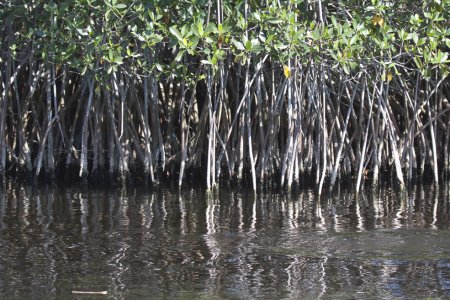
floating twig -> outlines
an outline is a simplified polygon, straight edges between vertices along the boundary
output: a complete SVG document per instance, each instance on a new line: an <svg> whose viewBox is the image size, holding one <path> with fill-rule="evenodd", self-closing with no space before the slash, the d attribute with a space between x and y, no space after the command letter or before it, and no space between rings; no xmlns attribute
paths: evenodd
<svg viewBox="0 0 450 300"><path fill-rule="evenodd" d="M107 295L107 291L72 291L72 294L85 295Z"/></svg>

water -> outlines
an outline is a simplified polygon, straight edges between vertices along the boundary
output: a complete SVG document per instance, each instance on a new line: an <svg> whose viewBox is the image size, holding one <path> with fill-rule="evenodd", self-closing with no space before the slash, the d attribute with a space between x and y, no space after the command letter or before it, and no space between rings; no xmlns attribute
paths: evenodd
<svg viewBox="0 0 450 300"><path fill-rule="evenodd" d="M250 193L221 190L214 198L200 189L185 189L178 191L161 188L154 191L134 188L110 190L46 187L34 188L9 181L0 190L0 299L318 299L335 299L450 298L450 199L449 186L418 186L402 193L386 188L367 190L357 197L351 191L341 190L320 199L310 190L294 194L266 194L254 196ZM74 291L108 291L106 296L72 296Z"/></svg>

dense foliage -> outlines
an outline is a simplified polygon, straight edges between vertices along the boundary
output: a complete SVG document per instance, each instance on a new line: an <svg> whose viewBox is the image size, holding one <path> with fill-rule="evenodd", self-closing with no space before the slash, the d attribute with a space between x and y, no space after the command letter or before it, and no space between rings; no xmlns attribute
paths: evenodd
<svg viewBox="0 0 450 300"><path fill-rule="evenodd" d="M105 170L126 175L133 165L135 170L142 170L154 181L154 175L168 174L182 182L184 170L202 169L210 188L222 174L227 178L248 176L254 187L267 178L288 186L301 180L303 174L313 174L321 190L325 180L331 180L331 186L339 175L357 175L357 189L368 171L376 181L382 168L393 168L402 185L404 173L410 179L430 165L437 182L440 172L449 170L450 109L449 98L450 0L399 1L365 0L330 1L295 0L237 1L220 0L174 1L127 1L107 0L35 1L6 1L0 9L1 45L0 169L2 173L10 169L40 173L43 165L49 174L54 174L57 167L79 165L81 177Z"/></svg>

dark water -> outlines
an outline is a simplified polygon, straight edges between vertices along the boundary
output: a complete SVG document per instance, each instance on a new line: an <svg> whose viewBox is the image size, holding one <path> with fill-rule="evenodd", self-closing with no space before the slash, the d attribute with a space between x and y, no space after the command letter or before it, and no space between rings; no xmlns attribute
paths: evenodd
<svg viewBox="0 0 450 300"><path fill-rule="evenodd" d="M254 196L250 193L222 190L213 197L198 189L185 189L179 192L166 189L148 190L131 188L119 190L89 190L49 187L34 188L9 182L0 189L0 299L264 299L335 299L450 298L450 202L449 185L416 187L404 192L396 192L388 188L368 189L357 198L352 192L342 190L320 199L311 191L299 192L295 195L267 194ZM91 291L108 291L106 296L73 296L72 290Z"/></svg>

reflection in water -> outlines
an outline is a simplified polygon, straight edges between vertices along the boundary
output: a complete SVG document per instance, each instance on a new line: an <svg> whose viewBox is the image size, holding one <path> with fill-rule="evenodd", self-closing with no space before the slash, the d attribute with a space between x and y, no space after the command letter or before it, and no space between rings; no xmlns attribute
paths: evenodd
<svg viewBox="0 0 450 300"><path fill-rule="evenodd" d="M449 186L418 186L400 192L381 187L373 188L357 196L343 189L319 200L311 190L295 194L266 194L258 195L222 190L216 197L198 189L189 189L173 192L162 188L153 191L134 189L102 190L63 189L52 186L34 188L7 181L0 190L0 298L70 298L72 290L107 290L111 298L224 298L337 298L450 297L450 201Z"/></svg>

